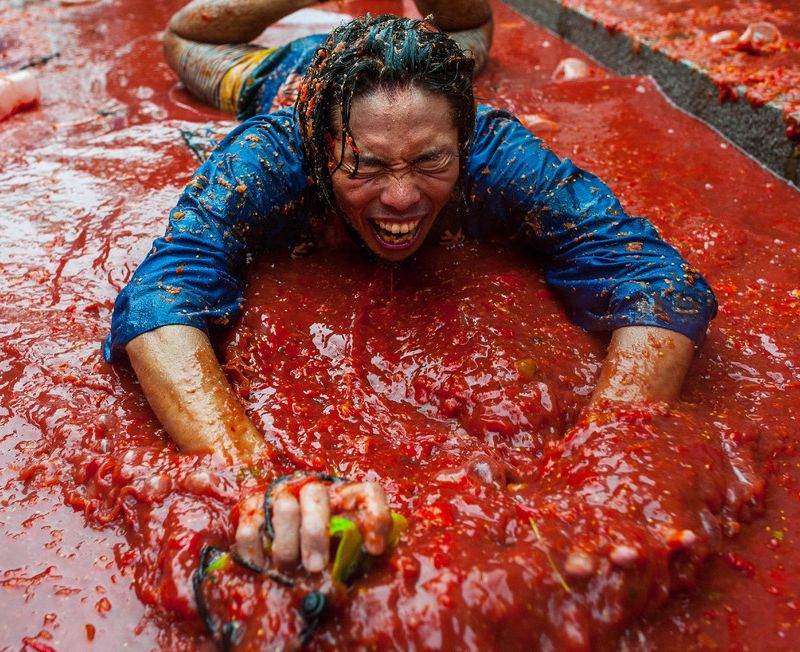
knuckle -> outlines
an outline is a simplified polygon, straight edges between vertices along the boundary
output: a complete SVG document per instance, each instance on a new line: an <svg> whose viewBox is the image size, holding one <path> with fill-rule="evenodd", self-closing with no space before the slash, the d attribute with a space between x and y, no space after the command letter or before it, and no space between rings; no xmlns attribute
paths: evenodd
<svg viewBox="0 0 800 652"><path fill-rule="evenodd" d="M256 538L260 532L259 528L255 524L249 523L241 524L237 529L236 538L240 540L247 540Z"/></svg>
<svg viewBox="0 0 800 652"><path fill-rule="evenodd" d="M310 482L301 488L300 492L300 496L315 496L320 494L325 493L325 486L318 482Z"/></svg>
<svg viewBox="0 0 800 652"><path fill-rule="evenodd" d="M273 513L274 516L280 518L295 517L299 512L299 507L296 501L283 499L275 502L272 507Z"/></svg>
<svg viewBox="0 0 800 652"><path fill-rule="evenodd" d="M303 535L318 536L327 534L327 523L323 522L321 516L316 518L310 518L304 519L301 525L301 531Z"/></svg>
<svg viewBox="0 0 800 652"><path fill-rule="evenodd" d="M303 547L321 548L327 540L327 531L321 528L316 528L308 529L302 528L300 537Z"/></svg>

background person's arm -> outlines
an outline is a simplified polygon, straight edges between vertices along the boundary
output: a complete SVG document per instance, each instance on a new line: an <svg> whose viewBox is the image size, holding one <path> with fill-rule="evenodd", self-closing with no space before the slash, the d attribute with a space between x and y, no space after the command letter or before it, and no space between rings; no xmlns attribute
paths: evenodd
<svg viewBox="0 0 800 652"><path fill-rule="evenodd" d="M126 350L144 394L161 424L182 451L189 452L209 451L220 452L233 461L246 462L264 446L262 437L245 413L241 402L231 388L222 370L207 336L197 328L180 325L167 325L140 335L127 343Z"/></svg>
<svg viewBox="0 0 800 652"><path fill-rule="evenodd" d="M663 402L673 405L679 398L682 385L693 358L695 347L691 339L679 333L662 328L647 326L632 326L618 329L614 331L595 391L592 396L589 409L599 407L606 402L621 403L636 403Z"/></svg>

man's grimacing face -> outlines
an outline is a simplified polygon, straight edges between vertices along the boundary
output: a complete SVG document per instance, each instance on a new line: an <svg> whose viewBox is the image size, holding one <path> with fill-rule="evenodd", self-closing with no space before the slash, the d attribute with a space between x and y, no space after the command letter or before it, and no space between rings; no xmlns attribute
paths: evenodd
<svg viewBox="0 0 800 652"><path fill-rule="evenodd" d="M350 147L344 147L344 164L332 174L332 187L338 206L369 249L385 261L399 261L411 255L420 247L441 210L449 200L459 176L458 132L452 118L450 105L445 97L410 86L389 91L381 89L353 100L351 105L350 128L359 152L359 169L354 175L355 157Z"/></svg>

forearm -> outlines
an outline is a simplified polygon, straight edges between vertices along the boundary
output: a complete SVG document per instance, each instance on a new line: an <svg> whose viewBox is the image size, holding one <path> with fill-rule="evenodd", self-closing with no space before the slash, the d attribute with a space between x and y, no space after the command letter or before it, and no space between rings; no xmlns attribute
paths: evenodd
<svg viewBox="0 0 800 652"><path fill-rule="evenodd" d="M193 0L174 15L169 24L169 29L178 36L191 41L219 44L230 43L246 43L257 37L267 26L300 9L316 4L316 0Z"/></svg>
<svg viewBox="0 0 800 652"><path fill-rule="evenodd" d="M630 403L663 401L669 404L678 400L683 382L694 355L694 344L691 339L679 333L661 328L645 326L623 327L614 331L596 388L591 399L590 408L606 401Z"/></svg>
<svg viewBox="0 0 800 652"><path fill-rule="evenodd" d="M188 326L173 325L162 327L136 337L127 344L126 351L146 397L158 419L183 452L218 451L237 461L248 461L264 444L262 438L245 413L244 408L227 381L209 341L202 331Z"/></svg>

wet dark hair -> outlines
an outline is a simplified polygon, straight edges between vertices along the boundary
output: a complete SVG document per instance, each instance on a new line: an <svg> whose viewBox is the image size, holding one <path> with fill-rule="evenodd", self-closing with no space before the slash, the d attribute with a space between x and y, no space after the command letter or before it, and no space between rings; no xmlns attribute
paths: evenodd
<svg viewBox="0 0 800 652"><path fill-rule="evenodd" d="M418 20L385 15L373 17L368 14L334 29L324 47L318 50L301 84L295 110L299 125L306 162L311 176L326 203L336 210L329 168L331 152L327 139L332 130L332 118L338 114L341 124L340 138L352 148L358 169L358 150L350 129L350 112L353 99L380 89L390 90L410 86L444 96L449 102L453 119L458 132L461 169L463 173L475 119L476 108L472 87L473 59L464 53L453 39L441 32L429 19ZM343 163L340 157L336 169Z"/></svg>

